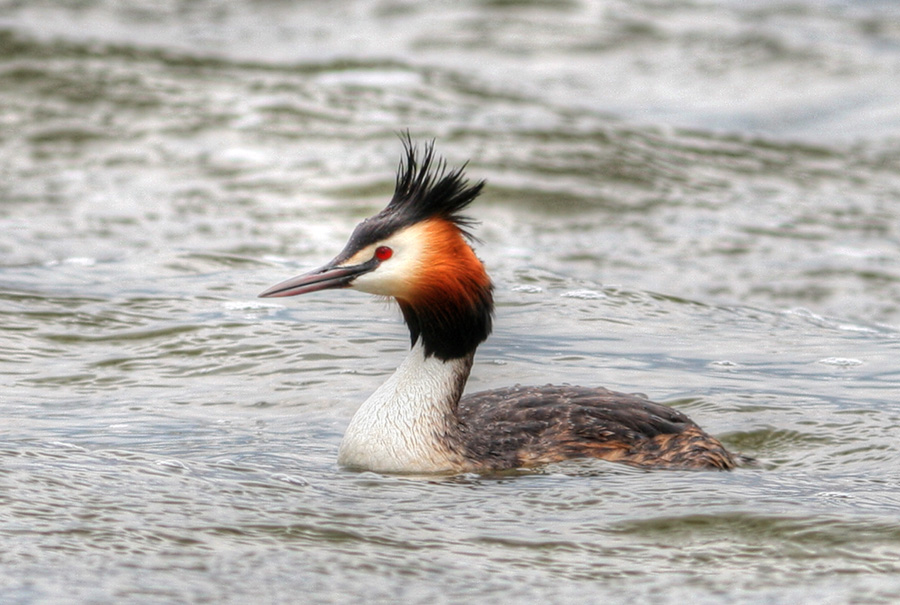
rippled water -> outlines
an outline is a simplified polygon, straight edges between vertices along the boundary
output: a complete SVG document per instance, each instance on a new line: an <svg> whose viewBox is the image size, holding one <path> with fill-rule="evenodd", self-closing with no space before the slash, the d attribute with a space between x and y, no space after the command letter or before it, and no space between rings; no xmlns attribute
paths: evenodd
<svg viewBox="0 0 900 605"><path fill-rule="evenodd" d="M0 558L0 598L4 603L83 602L768 602L897 602L900 594L900 10L890 3L471 2L428 5L397 2L83 2L0 2ZM401 149L396 133L407 130L490 184L472 213L481 221L479 251L498 285L496 334L480 349L469 391L516 383L569 382L642 392L686 411L708 430L761 464L731 473L649 472L596 461L571 462L524 473L427 479L348 472L334 464L341 434L355 408L401 361L408 342L397 311L353 292L339 292L274 302L254 298L264 287L334 256L357 221L384 206Z"/></svg>

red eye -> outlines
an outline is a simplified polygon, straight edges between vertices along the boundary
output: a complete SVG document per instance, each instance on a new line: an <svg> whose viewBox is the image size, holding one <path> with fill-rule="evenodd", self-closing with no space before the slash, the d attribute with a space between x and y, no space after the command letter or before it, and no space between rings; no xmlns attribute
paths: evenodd
<svg viewBox="0 0 900 605"><path fill-rule="evenodd" d="M378 260L382 261L386 261L392 257L393 251L390 247L384 246L379 246L375 251L375 256Z"/></svg>

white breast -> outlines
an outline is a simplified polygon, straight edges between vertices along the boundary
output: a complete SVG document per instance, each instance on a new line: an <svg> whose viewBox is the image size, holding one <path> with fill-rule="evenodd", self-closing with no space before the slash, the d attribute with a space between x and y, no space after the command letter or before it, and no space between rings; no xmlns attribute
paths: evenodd
<svg viewBox="0 0 900 605"><path fill-rule="evenodd" d="M340 447L338 461L343 466L382 472L430 473L460 469L464 462L449 441L457 434L457 419L452 410L460 396L471 366L471 358L443 361L433 357L426 358L421 343L417 342L396 372L368 398L352 418Z"/></svg>

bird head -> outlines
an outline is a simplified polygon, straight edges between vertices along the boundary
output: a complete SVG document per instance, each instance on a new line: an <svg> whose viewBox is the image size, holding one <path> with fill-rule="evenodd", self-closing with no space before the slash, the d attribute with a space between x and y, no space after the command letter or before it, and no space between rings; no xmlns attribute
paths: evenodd
<svg viewBox="0 0 900 605"><path fill-rule="evenodd" d="M474 240L469 229L474 221L460 214L481 192L484 181L470 185L463 173L464 166L448 172L444 160L435 160L432 144L428 144L421 155L408 137L404 142L406 154L399 167L394 195L383 210L358 225L341 253L320 268L279 283L261 293L259 297L285 297L329 289L348 288L397 299L414 342L422 338L426 353L444 359L460 357L472 352L490 333L493 305L491 280L469 243Z"/></svg>

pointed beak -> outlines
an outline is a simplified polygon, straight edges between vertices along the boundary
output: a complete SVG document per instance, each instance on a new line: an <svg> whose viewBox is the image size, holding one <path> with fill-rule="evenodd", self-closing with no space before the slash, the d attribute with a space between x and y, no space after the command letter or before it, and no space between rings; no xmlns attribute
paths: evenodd
<svg viewBox="0 0 900 605"><path fill-rule="evenodd" d="M288 297L322 290L349 287L355 278L374 269L378 265L375 259L361 264L346 266L338 265L335 259L323 267L279 283L257 295L262 298L269 297Z"/></svg>

